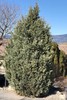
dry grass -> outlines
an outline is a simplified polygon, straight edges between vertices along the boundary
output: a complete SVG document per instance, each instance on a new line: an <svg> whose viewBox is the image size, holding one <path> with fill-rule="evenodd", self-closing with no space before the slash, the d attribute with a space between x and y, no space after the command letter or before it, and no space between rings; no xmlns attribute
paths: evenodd
<svg viewBox="0 0 67 100"><path fill-rule="evenodd" d="M61 43L63 44L59 44L59 49L63 51L67 54L67 43Z"/></svg>

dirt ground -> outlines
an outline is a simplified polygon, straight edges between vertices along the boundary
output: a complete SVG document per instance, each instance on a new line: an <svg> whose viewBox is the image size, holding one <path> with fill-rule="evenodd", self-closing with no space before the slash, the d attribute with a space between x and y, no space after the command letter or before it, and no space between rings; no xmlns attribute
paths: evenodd
<svg viewBox="0 0 67 100"><path fill-rule="evenodd" d="M0 89L0 100L21 100L22 99L23 100L23 97L17 95L14 91L10 91L6 89Z"/></svg>
<svg viewBox="0 0 67 100"><path fill-rule="evenodd" d="M63 95L59 92L58 92L55 94L49 96L45 98L30 98L22 96L17 95L14 91L12 91L5 89L0 89L0 100L65 100L65 92Z"/></svg>

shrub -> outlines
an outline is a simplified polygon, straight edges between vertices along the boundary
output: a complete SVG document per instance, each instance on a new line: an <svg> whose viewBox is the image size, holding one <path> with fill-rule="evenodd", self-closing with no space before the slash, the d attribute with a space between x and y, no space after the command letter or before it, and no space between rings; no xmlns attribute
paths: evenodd
<svg viewBox="0 0 67 100"><path fill-rule="evenodd" d="M51 45L52 45L51 49L53 52L53 64L54 62L53 73L55 74L53 74L55 78L59 76L66 76L66 75L67 71L66 73L67 68L66 70L67 62L66 64L67 60L67 55L61 50L59 50L58 44L54 42L52 42Z"/></svg>
<svg viewBox="0 0 67 100"><path fill-rule="evenodd" d="M48 92L53 80L53 76L52 70L53 72L52 54L51 47L50 42L51 44L50 28L39 16L39 9L37 3L36 6L34 8L30 8L28 16L24 18L24 17L19 21L16 28L10 43L7 47L6 50L7 52L5 56L5 60L6 76L9 82L15 89L19 94L24 95L31 96L31 95L35 96L39 96L46 95Z"/></svg>

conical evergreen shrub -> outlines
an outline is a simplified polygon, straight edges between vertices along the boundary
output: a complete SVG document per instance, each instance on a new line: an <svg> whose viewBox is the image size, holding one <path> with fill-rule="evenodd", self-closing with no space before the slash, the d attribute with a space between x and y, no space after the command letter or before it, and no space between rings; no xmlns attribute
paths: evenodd
<svg viewBox="0 0 67 100"><path fill-rule="evenodd" d="M9 81L10 84L14 87L17 92L18 93L22 95L31 96L36 96L36 97L45 95L49 92L49 88L51 85L53 79L52 73L53 69L52 56L51 47L50 42L51 44L50 27L40 18L39 13L39 9L37 3L36 6L34 8L30 8L28 15L24 18L23 16L22 18L18 23L15 29L15 31L12 38L11 37L10 44L7 46L6 51L5 60L6 76Z"/></svg>

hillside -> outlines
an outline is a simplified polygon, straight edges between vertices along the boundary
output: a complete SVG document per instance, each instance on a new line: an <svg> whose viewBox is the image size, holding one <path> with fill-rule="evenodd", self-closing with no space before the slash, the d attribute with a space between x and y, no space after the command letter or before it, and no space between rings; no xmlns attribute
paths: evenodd
<svg viewBox="0 0 67 100"><path fill-rule="evenodd" d="M63 34L65 35L53 35L52 37L54 42L61 43L67 43L67 34Z"/></svg>
<svg viewBox="0 0 67 100"><path fill-rule="evenodd" d="M66 43L67 41L67 34L63 34L65 35L52 35L53 41L57 43ZM3 37L6 39L7 39L11 38L11 34L7 34Z"/></svg>
<svg viewBox="0 0 67 100"><path fill-rule="evenodd" d="M53 37L53 41L57 43L58 43L59 49L63 51L67 54L67 34L63 34L65 35L55 35L51 37Z"/></svg>
<svg viewBox="0 0 67 100"><path fill-rule="evenodd" d="M67 43L60 43L62 44L57 44L59 45L59 49L63 51L67 54Z"/></svg>

